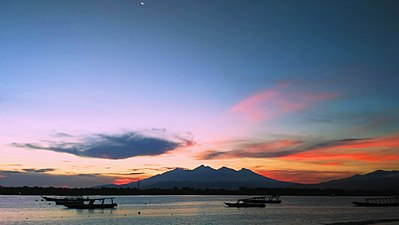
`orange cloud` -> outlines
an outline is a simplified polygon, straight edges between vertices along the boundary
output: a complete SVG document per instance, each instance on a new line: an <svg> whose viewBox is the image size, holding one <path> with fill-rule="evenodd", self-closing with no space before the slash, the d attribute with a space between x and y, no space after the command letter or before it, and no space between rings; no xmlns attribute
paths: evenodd
<svg viewBox="0 0 399 225"><path fill-rule="evenodd" d="M249 121L258 122L266 120L279 115L283 113L293 112L303 110L308 108L317 102L334 98L338 95L334 94L328 93L293 93L292 90L289 91L283 88L289 85L284 85L276 88L270 89L265 90L248 97L242 100L233 106L230 110L232 113L240 115Z"/></svg>
<svg viewBox="0 0 399 225"><path fill-rule="evenodd" d="M295 160L316 161L331 159L336 160L351 160L369 162L378 162L395 161L399 161L399 157L398 153L383 153L375 152L369 153L365 152L343 153L337 153L325 151L310 151L312 152L307 152L281 157L287 159Z"/></svg>
<svg viewBox="0 0 399 225"><path fill-rule="evenodd" d="M327 160L329 161L318 161L318 165L323 166L327 166L325 167L332 166L342 166L343 164L343 162L331 161Z"/></svg>
<svg viewBox="0 0 399 225"><path fill-rule="evenodd" d="M289 155L283 156L281 158L294 160L309 161L332 160L352 160L370 162L399 161L399 154L398 150L399 144L399 138L398 134L393 136L363 139L347 139L320 145L310 150Z"/></svg>
<svg viewBox="0 0 399 225"><path fill-rule="evenodd" d="M232 150L226 150L222 151L210 150L205 151L196 156L201 160L219 159L252 158L256 158L260 159L269 158L277 158L283 160L315 164L327 167L347 166L355 163L390 164L390 165L399 162L399 135L392 135L393 136L357 139L348 139L334 140L315 143L314 141L283 140L254 143L249 142L245 143L242 142L235 145Z"/></svg>
<svg viewBox="0 0 399 225"><path fill-rule="evenodd" d="M346 149L351 148L364 148L383 147L385 148L390 147L399 147L399 135L395 135L395 136L382 137L369 139L359 140L354 141L345 145L337 146L337 147Z"/></svg>
<svg viewBox="0 0 399 225"><path fill-rule="evenodd" d="M111 183L117 185L122 185L127 184L132 182L136 182L137 180L138 179L126 178L120 178L116 179Z"/></svg>

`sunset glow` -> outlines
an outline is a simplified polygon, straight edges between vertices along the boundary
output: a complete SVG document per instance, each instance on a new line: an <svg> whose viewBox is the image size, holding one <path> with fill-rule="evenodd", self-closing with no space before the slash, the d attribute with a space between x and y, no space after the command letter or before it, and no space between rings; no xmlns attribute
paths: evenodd
<svg viewBox="0 0 399 225"><path fill-rule="evenodd" d="M0 5L0 186L59 186L78 187L130 183L178 168L193 169L203 164L216 168L227 166L236 170L246 168L273 179L302 183L316 183L384 169L399 170L399 75L398 14L386 4L375 2L298 1L285 4L280 1L209 1L153 0L141 5L131 1L73 1L2 1Z"/></svg>

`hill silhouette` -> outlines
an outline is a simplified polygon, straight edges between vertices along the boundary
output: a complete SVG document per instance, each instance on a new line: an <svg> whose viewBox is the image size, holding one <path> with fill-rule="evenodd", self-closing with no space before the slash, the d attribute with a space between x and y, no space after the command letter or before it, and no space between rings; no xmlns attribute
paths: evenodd
<svg viewBox="0 0 399 225"><path fill-rule="evenodd" d="M363 175L356 175L346 178L324 182L314 185L311 187L320 188L335 188L347 190L388 190L390 189L395 190L399 190L399 171L390 171L379 170Z"/></svg>
<svg viewBox="0 0 399 225"><path fill-rule="evenodd" d="M156 188L160 189L181 188L188 187L198 189L238 189L243 187L248 188L297 188L304 189L308 188L329 189L358 190L394 190L399 191L399 171L389 171L379 170L363 175L356 175L346 178L324 182L317 184L300 184L281 181L266 177L244 168L240 170L236 170L226 167L222 167L218 169L202 165L192 170L179 168L144 179L139 182L140 189L151 189ZM138 188L138 182L127 183L123 185L106 184L96 187L115 188Z"/></svg>
<svg viewBox="0 0 399 225"><path fill-rule="evenodd" d="M178 168L140 181L139 185L141 189L156 188L164 188L162 189L178 187L179 188L185 187L198 188L208 188L215 189L219 188L230 189L237 189L241 187L252 188L263 187L272 188L293 186L294 183L285 182L272 179L258 174L248 169L243 168L239 171L225 167L221 167L220 169L216 169L202 165L192 170ZM100 186L103 187L135 188L139 186L137 182L133 182L125 185L115 185L111 184Z"/></svg>

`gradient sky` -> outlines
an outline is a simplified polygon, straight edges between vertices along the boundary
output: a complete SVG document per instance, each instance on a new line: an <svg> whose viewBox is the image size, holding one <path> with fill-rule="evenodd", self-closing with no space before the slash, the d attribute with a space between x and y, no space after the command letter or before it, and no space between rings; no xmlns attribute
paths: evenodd
<svg viewBox="0 0 399 225"><path fill-rule="evenodd" d="M271 178L302 183L313 183L370 172L378 169L399 170L399 2L386 0L374 1L361 0L293 1L282 0L268 1L203 0L199 1L175 0L144 0L144 5L135 0L70 0L66 1L40 0L0 0L0 185L7 186L29 185L56 186L90 186L107 183L120 184L161 173L176 167L192 169L202 164L217 168L227 166L236 169L244 167Z"/></svg>

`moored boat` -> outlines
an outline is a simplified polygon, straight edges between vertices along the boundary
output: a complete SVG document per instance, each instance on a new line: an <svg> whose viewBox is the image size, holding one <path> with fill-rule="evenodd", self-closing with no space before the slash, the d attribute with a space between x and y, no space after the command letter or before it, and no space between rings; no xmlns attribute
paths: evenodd
<svg viewBox="0 0 399 225"><path fill-rule="evenodd" d="M243 200L246 202L255 203L273 203L278 204L282 202L280 199L280 196L276 195L270 195L272 196L268 196L254 197Z"/></svg>
<svg viewBox="0 0 399 225"><path fill-rule="evenodd" d="M88 200L88 198L83 198L82 196L74 197L66 197L62 198L52 197L41 196L44 200L48 201L52 201L56 203L56 205L64 205L65 202L74 201L84 200Z"/></svg>
<svg viewBox="0 0 399 225"><path fill-rule="evenodd" d="M366 199L364 202L351 202L357 206L366 207L384 207L399 206L399 197L395 196L397 197L376 198L370 198Z"/></svg>
<svg viewBox="0 0 399 225"><path fill-rule="evenodd" d="M89 199L83 199L72 201L67 201L62 204L68 208L79 209L96 209L113 208L117 206L116 202L115 204L114 202L114 198L99 198L91 199L87 198Z"/></svg>
<svg viewBox="0 0 399 225"><path fill-rule="evenodd" d="M229 207L235 207L239 208L244 207L264 207L266 206L265 203L250 202L244 201L247 199L241 199L237 200L237 202L231 202L233 203L225 202L223 203L225 204Z"/></svg>
<svg viewBox="0 0 399 225"><path fill-rule="evenodd" d="M54 201L58 199L59 198L53 198L44 196L40 196L46 201Z"/></svg>

